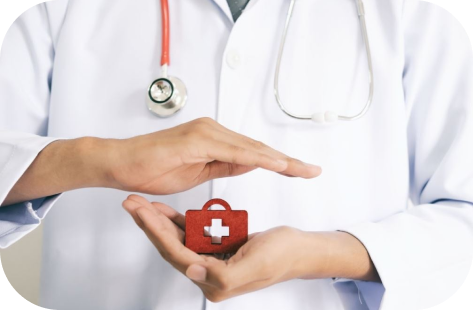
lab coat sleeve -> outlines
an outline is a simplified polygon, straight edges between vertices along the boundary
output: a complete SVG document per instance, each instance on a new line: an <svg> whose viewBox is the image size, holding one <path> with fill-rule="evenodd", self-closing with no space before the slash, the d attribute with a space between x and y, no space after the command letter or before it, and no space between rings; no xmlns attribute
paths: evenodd
<svg viewBox="0 0 473 310"><path fill-rule="evenodd" d="M12 188L34 160L41 150L56 139L46 136L47 128L54 49L46 4L40 4L30 9L17 19L7 33L3 43L0 58L0 203L3 203L6 197ZM10 245L37 227L58 196L53 196L7 206L0 207L0 248L4 248Z"/></svg>
<svg viewBox="0 0 473 310"><path fill-rule="evenodd" d="M403 13L405 56L403 77L408 125L410 172L410 193L413 207L378 221L362 223L340 229L355 236L365 245L382 280L382 285L360 281L336 281L334 284L348 309L390 310L407 309L421 309L437 305L452 296L463 283L471 267L473 246L473 57L470 40L458 21L446 11L430 3L406 1ZM369 301L379 301L370 305Z"/></svg>

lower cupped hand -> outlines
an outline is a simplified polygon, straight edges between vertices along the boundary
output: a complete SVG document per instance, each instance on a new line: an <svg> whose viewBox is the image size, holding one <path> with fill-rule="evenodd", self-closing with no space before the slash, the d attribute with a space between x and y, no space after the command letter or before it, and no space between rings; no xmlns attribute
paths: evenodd
<svg viewBox="0 0 473 310"><path fill-rule="evenodd" d="M216 302L267 287L277 283L296 278L314 279L343 276L357 279L374 280L379 279L365 249L357 239L350 235L342 232L312 233L303 231L289 227L277 227L264 232L256 233L249 236L248 242L237 251L234 255L227 259L210 255L199 255L184 246L185 228L185 217L170 207L156 202L151 203L141 196L131 195L123 203L124 208L131 214L137 224L146 234L165 260L199 286L208 300Z"/></svg>
<svg viewBox="0 0 473 310"><path fill-rule="evenodd" d="M265 232L250 235L247 243L236 253L228 259L221 259L211 255L198 255L184 246L185 228L185 220L184 216L166 205L158 203L151 203L139 196L133 195L123 203L125 208L134 218L136 222L145 232L165 260L192 280L200 287L207 299L216 302L238 295L263 288L278 282L284 281L298 276L297 269L292 267L299 265L298 258L300 249L298 245L302 236L302 232L288 227L278 227Z"/></svg>

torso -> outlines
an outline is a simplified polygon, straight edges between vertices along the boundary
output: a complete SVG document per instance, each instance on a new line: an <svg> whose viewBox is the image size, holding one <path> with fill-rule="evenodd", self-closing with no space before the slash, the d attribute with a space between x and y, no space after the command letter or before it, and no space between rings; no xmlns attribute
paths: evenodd
<svg viewBox="0 0 473 310"><path fill-rule="evenodd" d="M217 180L181 194L148 198L166 203L183 213L187 209L199 209L210 198L224 198L235 208L249 211L249 232L265 230L278 225L287 225L306 230L336 230L364 221L375 221L402 210L406 206L408 191L408 167L405 110L402 83L403 58L399 1L392 1L382 7L371 0L365 2L373 53L376 91L373 107L365 117L358 121L321 127L313 123L291 119L278 108L273 95L273 82L277 51L288 4L287 0L252 0L235 25L211 0L174 1L170 3L171 17L171 64L168 74L177 76L186 83L189 95L187 106L172 118L160 119L146 110L145 99L147 87L159 74L160 38L161 34L159 1L144 0L111 2L104 0L70 0L62 27L56 29L56 51L48 135L69 138L87 135L114 138L124 138L168 128L204 116L212 117L228 128L261 141L288 154L322 166L324 175L313 180L287 178L260 170L238 178ZM201 309L204 299L197 287L162 260L155 249L120 206L127 193L106 189L85 189L64 194L45 221L45 247L43 252L42 305L50 308L65 309ZM366 62L354 1L338 0L328 2L298 0L286 46L281 72L281 96L292 110L310 114L318 110L337 110L348 114L360 111L366 99L368 90ZM265 307L269 309L343 309L330 280L295 280L218 304L207 303L207 309L236 309ZM56 8L56 25L63 16L58 1L48 5ZM228 58L231 53L240 55L240 64Z"/></svg>

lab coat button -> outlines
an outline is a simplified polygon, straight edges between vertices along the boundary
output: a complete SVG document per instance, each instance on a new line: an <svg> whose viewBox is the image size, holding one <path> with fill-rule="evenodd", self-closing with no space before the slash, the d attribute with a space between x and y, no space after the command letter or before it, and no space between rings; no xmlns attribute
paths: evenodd
<svg viewBox="0 0 473 310"><path fill-rule="evenodd" d="M233 69L237 69L241 65L242 61L241 55L236 51L235 50L231 50L227 52L226 59L228 66Z"/></svg>

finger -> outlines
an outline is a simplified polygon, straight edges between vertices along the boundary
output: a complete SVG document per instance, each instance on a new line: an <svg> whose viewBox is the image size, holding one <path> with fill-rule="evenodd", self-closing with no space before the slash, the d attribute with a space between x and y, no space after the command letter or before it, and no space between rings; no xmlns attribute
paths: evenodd
<svg viewBox="0 0 473 310"><path fill-rule="evenodd" d="M272 279L264 279L262 280L257 280L239 287L229 291L226 291L226 295L228 296L226 299L233 297L234 297L252 292L263 289L272 285L278 282L279 281L275 281Z"/></svg>
<svg viewBox="0 0 473 310"><path fill-rule="evenodd" d="M283 175L288 176L293 176L305 178L313 178L319 176L321 173L321 168L318 166L306 163L288 156L283 153L276 150L259 141L252 139L248 137L234 132L220 125L220 135L215 134L213 138L219 141L228 143L240 148L245 149L264 154L274 159L288 162L287 163L287 168L282 171L276 171Z"/></svg>
<svg viewBox="0 0 473 310"><path fill-rule="evenodd" d="M136 210L140 207L146 208L159 216L161 214L159 208L176 218L180 214L170 207L164 204L156 202L151 203L143 197L138 195L133 194L128 197L128 202L124 204L130 207L128 207L130 213L141 228L143 223L136 213ZM184 234L185 226L185 218L181 214L182 218L180 218L178 223L172 222L178 226L180 230L176 230L180 240L184 241L185 233ZM184 225L181 224L184 222Z"/></svg>
<svg viewBox="0 0 473 310"><path fill-rule="evenodd" d="M151 202L152 206L154 207L167 217L175 224L183 230L185 230L185 216L174 209L162 203L156 202Z"/></svg>
<svg viewBox="0 0 473 310"><path fill-rule="evenodd" d="M192 280L201 283L205 282L207 272L205 267L202 266L197 264L192 265L186 269L185 275Z"/></svg>
<svg viewBox="0 0 473 310"><path fill-rule="evenodd" d="M274 158L265 154L245 148L222 142L213 141L206 147L207 151L207 156L211 159L226 163L253 167L257 167L276 172L281 172L287 169L288 164L287 161Z"/></svg>
<svg viewBox="0 0 473 310"><path fill-rule="evenodd" d="M153 210L153 208L150 202L145 198L139 195L134 194L130 194L127 199L130 200L135 201L135 202L140 204L144 207L150 210Z"/></svg>
<svg viewBox="0 0 473 310"><path fill-rule="evenodd" d="M156 210L152 211L145 208L139 208L136 212L138 216L143 223L145 232L155 244L161 250L167 249L165 250L171 249L179 243L183 244L180 239L180 233L181 229L179 228L160 212Z"/></svg>
<svg viewBox="0 0 473 310"><path fill-rule="evenodd" d="M217 130L229 136L234 138L236 140L230 140L235 142L239 141L238 145L242 146L241 143L245 146L253 149L281 159L288 157L283 153L270 147L262 142L251 138L233 131L217 123ZM227 136L225 141L229 141Z"/></svg>
<svg viewBox="0 0 473 310"><path fill-rule="evenodd" d="M176 238L170 230L169 225L175 226L166 216L158 211L156 214L145 208L140 208L136 211L139 217L142 221L144 225L144 230L149 239L151 240L165 260L172 264L178 270L183 273L187 270L188 266L194 263L202 262L204 259L200 256L184 246L182 242Z"/></svg>
<svg viewBox="0 0 473 310"><path fill-rule="evenodd" d="M136 213L136 210L141 207L144 207L139 203L138 203L135 201L127 199L128 200L123 201L122 204L123 208L130 214L137 225L141 228L143 228L143 223Z"/></svg>
<svg viewBox="0 0 473 310"><path fill-rule="evenodd" d="M268 280L259 273L262 269L261 260L255 260L248 256L243 256L240 260L231 262L221 261L208 261L191 265L190 265L185 274L193 280L209 285L213 286L221 290L228 291L234 290L250 283L257 281ZM191 277L198 274L198 278L193 278Z"/></svg>
<svg viewBox="0 0 473 310"><path fill-rule="evenodd" d="M138 209L143 208L149 210L154 213L157 214L158 211L154 210L155 209L151 210L150 208L143 206L144 205L135 201L136 200L126 199L122 204L126 211L128 211L133 218L135 222L140 228L144 230L145 228L143 221L141 219L137 213ZM174 227L173 226L168 224L168 227L181 242L185 242L184 241L185 234L183 230L177 227L178 226Z"/></svg>
<svg viewBox="0 0 473 310"><path fill-rule="evenodd" d="M294 178L295 176L287 174L288 173L278 173L280 174L287 177Z"/></svg>
<svg viewBox="0 0 473 310"><path fill-rule="evenodd" d="M152 210L152 207L148 200L141 196L133 194L132 194L127 197L127 198L122 204L122 205L127 212L131 215L137 225L141 228L143 228L143 224L141 220L136 213L136 210L141 207L143 207Z"/></svg>
<svg viewBox="0 0 473 310"><path fill-rule="evenodd" d="M207 164L201 174L204 177L200 180L203 182L219 178L230 177L241 175L247 173L256 169L258 167L240 165L236 164L226 163L219 161L214 161Z"/></svg>
<svg viewBox="0 0 473 310"><path fill-rule="evenodd" d="M303 162L297 159L291 158L287 158L288 165L286 170L285 170L280 174L309 179L317 177L321 175L322 171L321 167Z"/></svg>

